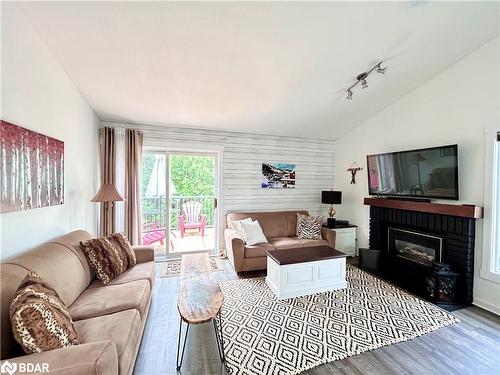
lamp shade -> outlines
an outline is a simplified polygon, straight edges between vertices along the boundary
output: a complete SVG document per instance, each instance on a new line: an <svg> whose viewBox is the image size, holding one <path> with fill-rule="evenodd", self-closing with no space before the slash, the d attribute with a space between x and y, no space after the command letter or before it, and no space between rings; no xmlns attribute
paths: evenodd
<svg viewBox="0 0 500 375"><path fill-rule="evenodd" d="M124 199L117 190L114 184L102 184L102 185L97 193L91 200L91 202L108 202L123 201Z"/></svg>
<svg viewBox="0 0 500 375"><path fill-rule="evenodd" d="M342 195L342 191L322 191L321 199L321 203L326 204L341 204Z"/></svg>

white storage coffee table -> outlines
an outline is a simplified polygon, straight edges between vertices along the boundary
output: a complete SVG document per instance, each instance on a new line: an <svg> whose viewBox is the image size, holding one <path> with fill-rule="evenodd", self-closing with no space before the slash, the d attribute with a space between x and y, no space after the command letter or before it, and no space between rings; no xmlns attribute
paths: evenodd
<svg viewBox="0 0 500 375"><path fill-rule="evenodd" d="M333 290L346 288L346 254L327 246L318 246L316 247L309 247L267 251L267 273L266 282L278 299L284 299Z"/></svg>

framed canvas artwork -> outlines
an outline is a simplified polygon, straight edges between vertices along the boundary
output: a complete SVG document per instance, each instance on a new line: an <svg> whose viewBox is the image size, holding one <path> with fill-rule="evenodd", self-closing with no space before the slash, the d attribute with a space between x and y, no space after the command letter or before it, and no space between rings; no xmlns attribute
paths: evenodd
<svg viewBox="0 0 500 375"><path fill-rule="evenodd" d="M295 188L295 164L283 163L262 163L262 177L261 188L286 189Z"/></svg>
<svg viewBox="0 0 500 375"><path fill-rule="evenodd" d="M0 164L1 168L0 183L1 192L0 211L2 213L64 204L64 142L4 121L0 121Z"/></svg>

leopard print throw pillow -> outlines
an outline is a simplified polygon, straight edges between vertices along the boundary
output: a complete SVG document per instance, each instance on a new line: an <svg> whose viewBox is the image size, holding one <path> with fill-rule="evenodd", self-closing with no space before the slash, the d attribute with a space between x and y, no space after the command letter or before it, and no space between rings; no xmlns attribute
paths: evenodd
<svg viewBox="0 0 500 375"><path fill-rule="evenodd" d="M10 317L13 336L27 354L37 353L79 344L77 334L74 328L72 320L67 308L61 300L56 292L48 283L43 280L34 272L30 272L22 281L16 292L15 296L10 306Z"/></svg>

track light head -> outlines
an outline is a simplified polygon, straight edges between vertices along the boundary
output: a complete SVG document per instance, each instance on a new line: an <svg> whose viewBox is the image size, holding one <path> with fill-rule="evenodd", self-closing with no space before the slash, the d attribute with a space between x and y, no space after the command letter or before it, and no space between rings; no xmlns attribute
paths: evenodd
<svg viewBox="0 0 500 375"><path fill-rule="evenodd" d="M361 82L361 88L364 89L368 87L368 85L366 79L362 79Z"/></svg>
<svg viewBox="0 0 500 375"><path fill-rule="evenodd" d="M387 67L381 67L381 63L377 65L376 72L380 74L385 74L385 73L387 69Z"/></svg>
<svg viewBox="0 0 500 375"><path fill-rule="evenodd" d="M353 95L353 93L350 89L348 90L347 91L347 95L346 99L351 100Z"/></svg>

